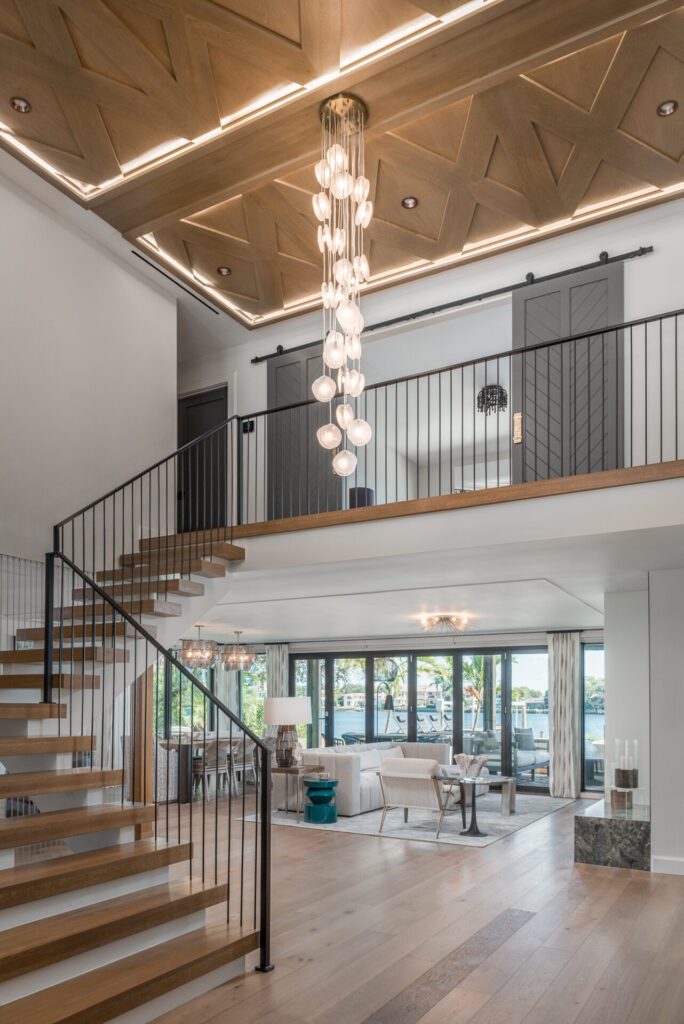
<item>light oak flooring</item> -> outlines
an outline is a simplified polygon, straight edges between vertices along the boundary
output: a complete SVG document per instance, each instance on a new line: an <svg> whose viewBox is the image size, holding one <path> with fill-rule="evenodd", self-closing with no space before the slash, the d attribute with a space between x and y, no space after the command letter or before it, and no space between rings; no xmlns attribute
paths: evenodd
<svg viewBox="0 0 684 1024"><path fill-rule="evenodd" d="M246 975L158 1019L161 1024L457 1024L684 1024L684 878L573 864L573 816L577 805L571 805L487 848L475 849L285 827L273 828L273 973L261 976L250 969Z"/></svg>

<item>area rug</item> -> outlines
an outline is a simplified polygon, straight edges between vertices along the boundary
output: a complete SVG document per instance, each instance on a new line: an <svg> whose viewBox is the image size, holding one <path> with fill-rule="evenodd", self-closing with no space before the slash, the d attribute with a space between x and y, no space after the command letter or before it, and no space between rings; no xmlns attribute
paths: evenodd
<svg viewBox="0 0 684 1024"><path fill-rule="evenodd" d="M501 816L501 796L497 793L490 793L477 798L477 817L479 830L488 834L482 838L459 835L462 828L460 811L450 812L445 817L439 839L435 838L437 815L428 811L410 809L408 823L404 824L402 808L388 812L383 832L379 833L382 811L378 810L351 817L340 817L335 824L319 825L296 821L296 813L277 810L272 812L272 824L297 828L371 835L381 838L409 840L473 847L486 847L566 806L574 801L540 795L516 794L516 813L509 816ZM470 823L470 808L467 809L467 823ZM254 815L245 820L256 820Z"/></svg>

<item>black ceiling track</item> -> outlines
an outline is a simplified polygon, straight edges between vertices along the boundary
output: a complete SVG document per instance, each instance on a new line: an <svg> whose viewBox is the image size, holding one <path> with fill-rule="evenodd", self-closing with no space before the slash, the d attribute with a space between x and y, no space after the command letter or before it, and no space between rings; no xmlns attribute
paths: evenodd
<svg viewBox="0 0 684 1024"><path fill-rule="evenodd" d="M533 284L546 282L584 271L597 268L603 265L622 262L649 254L654 251L653 246L643 246L637 249L611 257L606 251L600 252L598 260L546 275L536 276L531 272L527 273L524 280L505 286L469 296L369 325L364 331L364 337L373 331L420 319L476 302L514 292ZM274 352L252 358L251 363L257 364L287 353L299 351L320 346L324 339L286 348L279 344Z"/></svg>

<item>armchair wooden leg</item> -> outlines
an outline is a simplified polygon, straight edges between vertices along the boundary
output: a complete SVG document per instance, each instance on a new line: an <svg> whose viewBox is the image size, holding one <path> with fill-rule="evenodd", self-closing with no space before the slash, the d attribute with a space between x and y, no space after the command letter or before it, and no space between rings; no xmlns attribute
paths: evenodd
<svg viewBox="0 0 684 1024"><path fill-rule="evenodd" d="M440 812L438 822L436 834L436 839L438 839L440 834L444 816L444 808Z"/></svg>
<svg viewBox="0 0 684 1024"><path fill-rule="evenodd" d="M386 805L383 809L383 811L381 821L379 829L379 832L382 832L383 830L384 825L387 812L388 809Z"/></svg>

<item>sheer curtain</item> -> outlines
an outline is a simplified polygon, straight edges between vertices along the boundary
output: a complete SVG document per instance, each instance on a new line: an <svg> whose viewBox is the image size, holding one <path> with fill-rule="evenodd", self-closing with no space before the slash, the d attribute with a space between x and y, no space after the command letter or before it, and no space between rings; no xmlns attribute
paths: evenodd
<svg viewBox="0 0 684 1024"><path fill-rule="evenodd" d="M550 772L550 794L555 797L578 798L581 791L581 753L580 748L581 734L580 633L553 633L548 636L549 658L549 723L551 759Z"/></svg>
<svg viewBox="0 0 684 1024"><path fill-rule="evenodd" d="M266 646L267 664L267 697L287 697L289 693L289 644L271 644ZM266 726L265 736L275 736L277 732L277 726Z"/></svg>

